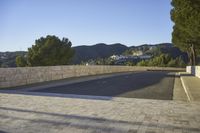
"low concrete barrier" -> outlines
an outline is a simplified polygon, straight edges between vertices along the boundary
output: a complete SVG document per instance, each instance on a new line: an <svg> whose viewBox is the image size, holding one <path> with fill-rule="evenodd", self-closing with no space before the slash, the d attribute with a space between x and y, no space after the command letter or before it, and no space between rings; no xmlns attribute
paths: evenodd
<svg viewBox="0 0 200 133"><path fill-rule="evenodd" d="M194 75L199 78L200 78L200 66L187 66L186 68L186 72L190 73L190 74Z"/></svg>
<svg viewBox="0 0 200 133"><path fill-rule="evenodd" d="M0 88L10 87L23 85L47 81L56 80L73 77L78 77L82 76L93 75L111 73L121 72L136 71L158 70L180 71L184 71L186 69L178 68L174 68L154 67L147 67L127 66L99 66L101 65L96 66L92 66L74 65L69 65L65 66L56 66L36 67L27 67L7 68L0 68Z"/></svg>

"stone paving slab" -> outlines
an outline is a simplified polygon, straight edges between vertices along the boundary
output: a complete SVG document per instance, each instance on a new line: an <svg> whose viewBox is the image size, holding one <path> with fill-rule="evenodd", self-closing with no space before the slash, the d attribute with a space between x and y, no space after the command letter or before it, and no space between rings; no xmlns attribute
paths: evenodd
<svg viewBox="0 0 200 133"><path fill-rule="evenodd" d="M74 97L66 95L63 95L63 97L41 96L21 94L10 94L0 93L0 132L19 133L34 133L39 132L58 133L106 133L110 132L117 133L200 133L200 103L196 102L171 101L169 100L151 100L128 98L114 98L112 97L96 99L88 96L85 100L83 96Z"/></svg>

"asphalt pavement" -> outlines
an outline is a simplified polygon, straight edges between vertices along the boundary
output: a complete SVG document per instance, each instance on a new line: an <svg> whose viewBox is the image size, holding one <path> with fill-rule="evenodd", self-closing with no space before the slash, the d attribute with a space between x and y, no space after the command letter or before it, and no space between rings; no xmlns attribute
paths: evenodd
<svg viewBox="0 0 200 133"><path fill-rule="evenodd" d="M62 94L73 94L82 95L103 96L121 97L134 98L140 98L155 99L168 100L172 100L173 94L174 81L175 77L175 73L173 72L161 71L146 71L144 72L136 72L130 73L114 74L111 76L107 76L99 78L94 78L90 80L80 80L80 78L77 82L73 82L65 84L59 84L56 86L50 86L44 87L40 89L31 90L31 91L38 92L59 93Z"/></svg>

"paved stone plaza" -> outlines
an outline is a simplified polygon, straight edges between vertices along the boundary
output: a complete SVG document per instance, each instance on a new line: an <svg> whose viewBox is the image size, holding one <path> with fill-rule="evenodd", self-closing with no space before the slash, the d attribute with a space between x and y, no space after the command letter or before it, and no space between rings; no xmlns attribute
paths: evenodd
<svg viewBox="0 0 200 133"><path fill-rule="evenodd" d="M151 100L128 98L97 97L91 96L60 95L42 96L38 93L28 92L25 94L12 94L0 93L0 133L11 133L15 132L20 133L37 132L58 133L80 133L103 133L111 132L116 133L155 133L200 133L200 102L187 102L164 100Z"/></svg>

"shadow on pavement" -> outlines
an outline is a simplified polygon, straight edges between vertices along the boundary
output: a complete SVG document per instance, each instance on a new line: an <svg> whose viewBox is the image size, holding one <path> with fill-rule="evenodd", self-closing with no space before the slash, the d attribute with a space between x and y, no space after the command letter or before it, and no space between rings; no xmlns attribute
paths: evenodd
<svg viewBox="0 0 200 133"><path fill-rule="evenodd" d="M171 100L173 95L174 80L175 76L174 74L167 72L138 72L140 73L129 74L121 76L117 76L100 79L99 79L72 84L60 86L46 88L44 89L37 90L34 92L43 92L52 93L69 94L86 95L101 96L109 96L114 97L119 96L117 97L138 98L158 99L167 100Z"/></svg>
<svg viewBox="0 0 200 133"><path fill-rule="evenodd" d="M113 98L114 97L104 96L100 96L84 95L68 94L53 93L41 92L32 92L16 91L0 91L0 93L11 94L15 94L26 95L35 96L39 96L54 97L69 98L79 99L83 99L96 100L112 100Z"/></svg>
<svg viewBox="0 0 200 133"><path fill-rule="evenodd" d="M7 132L0 130L0 133L9 133Z"/></svg>
<svg viewBox="0 0 200 133"><path fill-rule="evenodd" d="M79 97L80 98L93 99L108 100L112 99L112 97L116 97L139 98L156 99L167 100L171 100L173 95L173 91L175 74L168 71L160 72L162 71L147 71L149 72L128 73L130 74L122 75L118 75L110 77L107 77L99 79L95 79L87 81L74 83L65 85L60 85L36 90L28 91L30 92L21 91L20 90L20 89L12 91L2 91L0 92L9 93L13 93L29 95L35 95L63 97L67 97L78 98L74 95L80 95ZM96 98L91 96L100 96ZM70 94L68 95L63 95L65 94ZM85 95L85 96L86 97L82 96L81 95Z"/></svg>
<svg viewBox="0 0 200 133"><path fill-rule="evenodd" d="M45 126L51 125L51 127L62 126L67 126L72 127L78 129L83 129L87 130L89 129L98 130L106 132L111 132L109 131L116 132L125 132L125 128L121 128L125 126L131 127L136 126L150 127L153 128L161 128L166 130L170 130L179 129L183 131L198 132L200 132L199 128L186 127L171 124L157 123L149 121L144 122L140 121L131 121L117 120L102 118L85 116L73 115L55 113L36 111L28 110L4 107L0 107L0 112L7 111L13 112L13 114L15 114L20 113L18 114L24 113L24 115L18 116L17 115L13 116L1 114L0 117L2 120L5 119L11 119L12 121L16 121L20 120L21 121L25 121L25 123L29 123L30 125L25 127L25 129L30 127L32 123L35 127L33 128L37 128L37 126L41 126L45 129ZM34 116L34 118L28 118L25 116ZM26 117L21 117L24 116Z"/></svg>

